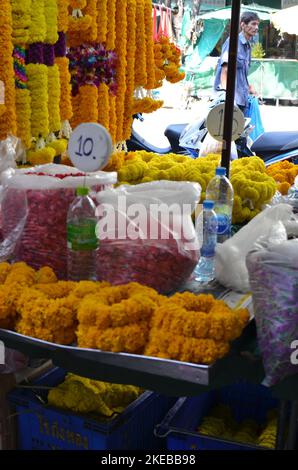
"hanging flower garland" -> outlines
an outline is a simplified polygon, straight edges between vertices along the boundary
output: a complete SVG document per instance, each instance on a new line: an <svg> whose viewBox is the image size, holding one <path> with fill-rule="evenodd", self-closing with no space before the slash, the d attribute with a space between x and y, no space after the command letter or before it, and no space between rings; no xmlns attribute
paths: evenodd
<svg viewBox="0 0 298 470"><path fill-rule="evenodd" d="M68 38L69 44L71 47L79 46L85 43L91 43L96 41L97 35L97 17L98 13L97 8L97 0L71 0L70 5L72 8L72 14L69 18Z"/></svg>
<svg viewBox="0 0 298 470"><path fill-rule="evenodd" d="M46 66L42 64L28 64L26 68L28 77L28 85L31 95L31 128L32 136L37 139L40 137L46 138L49 133L49 124L48 101L48 71Z"/></svg>
<svg viewBox="0 0 298 470"><path fill-rule="evenodd" d="M104 83L99 84L98 93L98 123L102 125L107 129L109 129L109 90L108 86Z"/></svg>
<svg viewBox="0 0 298 470"><path fill-rule="evenodd" d="M144 0L141 0L137 2L136 22L138 26L137 37L138 37L137 44L135 64L135 88L145 86L147 82L147 75L146 52L147 46L146 46L145 23L145 4Z"/></svg>
<svg viewBox="0 0 298 470"><path fill-rule="evenodd" d="M73 113L72 109L71 94L71 83L70 85L71 76L69 70L69 60L65 57L56 57L55 62L59 69L60 81L60 115L62 122L62 131L66 122L71 120Z"/></svg>
<svg viewBox="0 0 298 470"><path fill-rule="evenodd" d="M45 0L31 0L31 20L29 28L29 39L28 44L38 43L43 43L45 40L47 31L45 13Z"/></svg>
<svg viewBox="0 0 298 470"><path fill-rule="evenodd" d="M107 38L108 26L108 0L97 0L97 9L98 13L97 22L97 37L96 41L99 43L105 43Z"/></svg>
<svg viewBox="0 0 298 470"><path fill-rule="evenodd" d="M28 43L29 39L29 29L31 21L31 0L11 0L12 16L13 31L12 33L13 43L17 45L19 44L24 45Z"/></svg>
<svg viewBox="0 0 298 470"><path fill-rule="evenodd" d="M122 1L117 3L116 14L116 52L118 59L116 71L117 71L117 84L118 86L116 104L117 126L116 141L120 143L123 139L124 105L126 89L126 71L127 63L126 59L127 37L127 0L120 0Z"/></svg>
<svg viewBox="0 0 298 470"><path fill-rule="evenodd" d="M59 69L57 65L52 66L48 67L48 100L49 122L49 129L50 133L59 132L61 128L60 107L60 84Z"/></svg>
<svg viewBox="0 0 298 470"><path fill-rule="evenodd" d="M12 14L10 0L1 0L0 17L0 80L4 83L5 91L4 89L5 101L5 112L2 113L0 120L0 140L5 139L9 133L16 134L15 94L15 88L13 64L13 50L11 38L12 36Z"/></svg>
<svg viewBox="0 0 298 470"><path fill-rule="evenodd" d="M44 4L46 21L46 32L45 43L50 44L55 44L58 40L58 13L57 0L46 0Z"/></svg>
<svg viewBox="0 0 298 470"><path fill-rule="evenodd" d="M58 16L57 20L58 22L57 26L58 28L58 32L62 32L65 33L68 31L69 13L68 8L70 4L70 0L57 0L58 12Z"/></svg>
<svg viewBox="0 0 298 470"><path fill-rule="evenodd" d="M15 80L16 92L16 106L17 128L17 135L22 141L26 148L30 148L31 144L31 100L30 93L28 89L28 78L26 72L25 62L26 50L20 46L16 46L13 53L14 61Z"/></svg>
<svg viewBox="0 0 298 470"><path fill-rule="evenodd" d="M144 9L145 17L145 26L146 48L146 63L147 81L145 87L148 90L152 90L155 85L155 69L154 48L154 44L152 32L153 31L152 8L152 0L145 0L145 11Z"/></svg>
<svg viewBox="0 0 298 470"><path fill-rule="evenodd" d="M107 50L113 50L115 49L116 29L116 0L108 0L107 5L107 17L108 21L107 26L107 31L106 46Z"/></svg>
<svg viewBox="0 0 298 470"><path fill-rule="evenodd" d="M117 143L116 142L117 123L116 106L116 97L109 93L109 131L112 138L113 144Z"/></svg>
<svg viewBox="0 0 298 470"><path fill-rule="evenodd" d="M86 122L98 122L98 88L94 85L90 84L88 85L84 85L80 87L78 95L79 99L78 103L79 109L78 119L76 116L76 104L74 110L74 118L76 121L76 125L72 122L72 127L74 128L77 125Z"/></svg>
<svg viewBox="0 0 298 470"><path fill-rule="evenodd" d="M181 62L181 51L174 44L170 42L169 38L165 36L160 36L157 42L155 42L154 49L156 70L155 71L155 75L156 79L155 88L162 86L162 82L164 78L168 81L172 83L176 83L184 79L186 73L180 72Z"/></svg>
<svg viewBox="0 0 298 470"><path fill-rule="evenodd" d="M137 7L136 0L127 0L127 52L126 87L125 106L124 115L123 136L123 140L129 139L131 134L131 128L133 120L133 101L135 78L135 66L136 44L136 40L137 36L136 31L137 27L136 20L136 9Z"/></svg>

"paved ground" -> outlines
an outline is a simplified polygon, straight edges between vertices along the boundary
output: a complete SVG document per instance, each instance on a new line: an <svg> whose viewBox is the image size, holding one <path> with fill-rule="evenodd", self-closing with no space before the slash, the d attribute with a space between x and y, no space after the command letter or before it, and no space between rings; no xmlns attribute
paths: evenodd
<svg viewBox="0 0 298 470"><path fill-rule="evenodd" d="M154 113L148 115L144 115L145 121L136 123L136 130L147 140L151 143L157 146L164 147L168 146L168 141L163 134L166 127L170 124L186 123L191 122L198 118L202 115L203 110L206 106L206 98L192 104L191 109L184 110L185 99L183 97L183 88L181 84L174 85L170 84L166 84L160 91L160 98L164 100L164 107ZM294 106L285 106L281 105L277 106L261 105L261 114L265 131L276 131L297 130L298 136L298 105Z"/></svg>

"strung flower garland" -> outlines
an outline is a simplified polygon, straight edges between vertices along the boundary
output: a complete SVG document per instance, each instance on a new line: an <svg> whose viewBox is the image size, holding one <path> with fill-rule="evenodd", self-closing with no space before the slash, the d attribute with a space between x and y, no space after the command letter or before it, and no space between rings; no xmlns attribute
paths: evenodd
<svg viewBox="0 0 298 470"><path fill-rule="evenodd" d="M46 33L45 42L48 44L55 44L58 40L58 13L57 0L45 0L44 6L45 10L46 24Z"/></svg>
<svg viewBox="0 0 298 470"><path fill-rule="evenodd" d="M74 113L71 123L72 128L76 127L80 124L86 122L98 122L98 89L95 85L89 84L91 85L84 85L80 87L78 95L73 98L73 109Z"/></svg>
<svg viewBox="0 0 298 470"><path fill-rule="evenodd" d="M17 135L22 141L26 148L30 148L31 144L31 97L28 88L28 78L26 72L25 62L26 50L20 46L16 46L13 53L14 61L15 80L16 92L16 106L17 128Z"/></svg>
<svg viewBox="0 0 298 470"><path fill-rule="evenodd" d="M109 129L109 90L108 86L104 83L99 84L98 93L98 123L102 125L107 129Z"/></svg>
<svg viewBox="0 0 298 470"><path fill-rule="evenodd" d="M116 0L108 0L107 5L107 19L108 17L107 31L106 46L107 50L114 50L115 48L116 32Z"/></svg>
<svg viewBox="0 0 298 470"><path fill-rule="evenodd" d="M31 95L31 128L32 136L37 139L40 137L46 138L49 133L49 124L48 101L48 71L46 66L42 64L28 64L26 68L28 77L28 85Z"/></svg>
<svg viewBox="0 0 298 470"><path fill-rule="evenodd" d="M118 86L116 104L117 125L116 142L121 142L123 139L123 131L124 109L124 104L126 89L126 71L127 63L126 59L127 37L127 0L123 0L117 4L116 13L116 53L118 58L116 70L117 74L117 84Z"/></svg>
<svg viewBox="0 0 298 470"><path fill-rule="evenodd" d="M55 62L59 69L60 81L60 115L62 123L62 132L64 135L65 127L71 119L73 114L72 108L71 95L71 83L70 85L71 76L69 70L69 60L65 57L56 57Z"/></svg>
<svg viewBox="0 0 298 470"><path fill-rule="evenodd" d="M29 29L31 21L31 0L11 0L13 30L12 35L13 43L17 45L24 45L28 43L29 39Z"/></svg>
<svg viewBox="0 0 298 470"><path fill-rule="evenodd" d="M138 38L136 51L135 66L135 88L145 86L147 82L147 77L146 50L147 48L146 43L145 20L145 4L144 0L141 0L137 2L136 22L138 26L137 36Z"/></svg>
<svg viewBox="0 0 298 470"><path fill-rule="evenodd" d="M29 28L29 39L28 43L30 44L39 43L43 43L45 40L47 31L45 13L45 0L31 0L31 20Z"/></svg>
<svg viewBox="0 0 298 470"><path fill-rule="evenodd" d="M49 122L49 129L50 133L59 132L61 128L60 107L60 84L59 69L57 65L52 65L54 66L48 67L48 100Z"/></svg>
<svg viewBox="0 0 298 470"><path fill-rule="evenodd" d="M99 43L105 43L107 38L108 26L108 0L97 0L97 9L98 13L97 22L97 37L96 41Z"/></svg>
<svg viewBox="0 0 298 470"><path fill-rule="evenodd" d="M176 83L184 79L186 73L180 72L181 62L181 52L174 44L170 42L169 38L165 36L160 36L157 42L155 42L154 48L155 62L156 68L155 72L156 80L154 88L157 88L161 86L164 78L171 83Z"/></svg>
<svg viewBox="0 0 298 470"><path fill-rule="evenodd" d="M145 11L144 9L145 17L145 26L146 48L146 65L147 81L144 87L148 90L154 89L155 84L155 71L154 48L154 44L152 32L153 31L152 10L152 0L145 0Z"/></svg>
<svg viewBox="0 0 298 470"><path fill-rule="evenodd" d="M97 17L98 13L97 8L97 0L89 0L75 1L71 0L70 5L73 9L72 16L69 17L68 38L69 45L73 47L79 46L85 43L91 43L96 41L97 33Z"/></svg>
<svg viewBox="0 0 298 470"><path fill-rule="evenodd" d="M112 141L115 145L116 140L117 124L116 105L116 97L109 93L109 131L112 138Z"/></svg>
<svg viewBox="0 0 298 470"><path fill-rule="evenodd" d="M16 124L15 101L15 88L13 64L13 50L11 38L12 34L12 14L10 0L4 0L1 2L0 15L0 80L4 83L5 91L4 89L5 97L5 112L2 113L0 121L0 140L5 140L8 134L16 134Z"/></svg>
<svg viewBox="0 0 298 470"><path fill-rule="evenodd" d="M58 12L58 16L57 20L58 22L57 26L58 28L58 32L61 32L66 33L68 30L69 15L68 8L70 4L70 0L57 0Z"/></svg>
<svg viewBox="0 0 298 470"><path fill-rule="evenodd" d="M127 54L126 61L127 59L126 80L126 88L124 116L123 133L123 140L129 139L131 134L131 128L133 120L133 98L135 82L135 66L136 44L136 37L137 39L136 30L137 26L136 21L136 9L137 7L136 0L127 0Z"/></svg>

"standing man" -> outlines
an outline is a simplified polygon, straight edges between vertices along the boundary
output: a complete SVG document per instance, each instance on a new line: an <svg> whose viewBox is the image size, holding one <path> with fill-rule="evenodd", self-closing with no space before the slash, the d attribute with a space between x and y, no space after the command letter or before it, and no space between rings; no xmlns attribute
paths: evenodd
<svg viewBox="0 0 298 470"><path fill-rule="evenodd" d="M257 14L253 12L245 12L241 15L240 24L241 32L240 32L238 41L237 68L235 94L235 102L246 116L249 94L256 94L254 88L248 82L248 73L251 62L251 42L254 36L258 33L260 20ZM222 52L217 67L214 85L214 90L226 89L227 81L228 60L229 52L229 37L225 42L222 48Z"/></svg>

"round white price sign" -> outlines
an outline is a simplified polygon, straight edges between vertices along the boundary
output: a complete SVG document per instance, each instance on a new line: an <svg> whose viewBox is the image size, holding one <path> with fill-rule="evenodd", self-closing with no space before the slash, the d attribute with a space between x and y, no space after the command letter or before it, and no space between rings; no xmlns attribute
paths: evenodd
<svg viewBox="0 0 298 470"><path fill-rule="evenodd" d="M70 158L74 166L80 170L86 172L92 172L97 171L105 167L113 150L112 140L110 135L106 129L99 124L93 123L83 123L74 130L71 135L68 146L68 150Z"/></svg>
<svg viewBox="0 0 298 470"><path fill-rule="evenodd" d="M225 110L225 103L220 103L220 104L211 109L207 117L206 123L208 131L213 138L219 141L223 141L224 118ZM234 106L233 120L232 141L233 141L239 138L243 132L245 125L245 119L243 114L241 110L236 106Z"/></svg>

